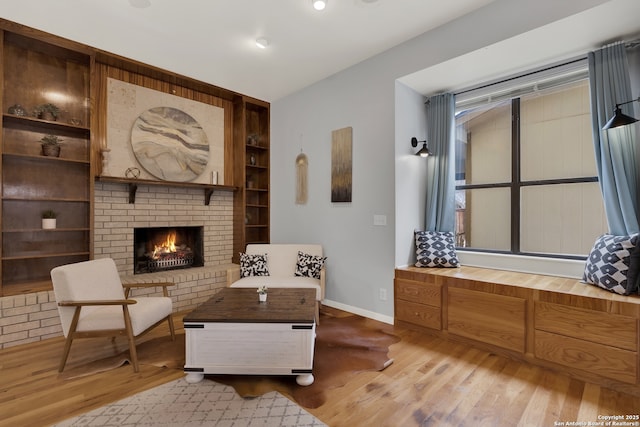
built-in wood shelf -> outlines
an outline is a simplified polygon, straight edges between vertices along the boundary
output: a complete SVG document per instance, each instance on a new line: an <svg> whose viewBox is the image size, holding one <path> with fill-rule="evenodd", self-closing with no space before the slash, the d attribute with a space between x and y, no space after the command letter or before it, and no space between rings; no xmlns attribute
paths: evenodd
<svg viewBox="0 0 640 427"><path fill-rule="evenodd" d="M204 193L204 205L210 205L210 199L214 191L231 191L235 192L238 188L234 186L196 183L165 181L158 181L143 179L136 179L100 176L95 179L100 182L124 184L128 186L129 192L129 203L133 204L135 201L136 192L139 185L158 186L170 187L189 188L196 188L203 189Z"/></svg>
<svg viewBox="0 0 640 427"><path fill-rule="evenodd" d="M3 153L3 157L12 157L20 159L20 158L25 159L34 159L38 161L49 162L62 162L77 163L89 165L91 161L87 160L82 160L59 157L39 155L37 156L25 154Z"/></svg>
<svg viewBox="0 0 640 427"><path fill-rule="evenodd" d="M2 195L0 232L0 296L5 296L51 290L50 271L56 266L89 260L93 254L93 202L92 125L95 100L92 88L94 59L91 52L75 44L0 19L0 76L3 86L0 102L0 165L2 169L0 184ZM31 110L35 107L53 101L59 109L58 121L33 117ZM62 139L62 149L57 157L44 155L41 141L48 134ZM41 212L52 210L58 214L57 230L43 230L41 226ZM15 104L22 104L26 110L23 116L8 113Z"/></svg>
<svg viewBox="0 0 640 427"><path fill-rule="evenodd" d="M5 125L9 125L25 127L39 128L43 130L63 130L63 131L76 133L88 136L91 130L87 126L70 124L62 121L52 121L40 119L29 116L20 116L4 113L2 115Z"/></svg>

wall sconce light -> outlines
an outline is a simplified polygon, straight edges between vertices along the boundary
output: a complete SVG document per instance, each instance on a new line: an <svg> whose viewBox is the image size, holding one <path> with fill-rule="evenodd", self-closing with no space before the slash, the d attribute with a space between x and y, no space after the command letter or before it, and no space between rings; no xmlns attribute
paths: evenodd
<svg viewBox="0 0 640 427"><path fill-rule="evenodd" d="M416 148L419 142L423 143L422 147L419 151L415 153L418 156L423 157L427 157L431 155L433 155L427 146L427 144L426 140L422 141L418 141L416 137L412 137L411 139L411 143L412 147Z"/></svg>
<svg viewBox="0 0 640 427"><path fill-rule="evenodd" d="M622 126L625 126L639 121L633 117L623 114L619 106L634 102L640 102L640 96L638 99L634 99L623 103L616 104L615 109L614 115L605 125L602 129L606 130Z"/></svg>
<svg viewBox="0 0 640 427"><path fill-rule="evenodd" d="M324 10L328 1L326 0L312 0L312 4L314 8L314 9L319 11Z"/></svg>

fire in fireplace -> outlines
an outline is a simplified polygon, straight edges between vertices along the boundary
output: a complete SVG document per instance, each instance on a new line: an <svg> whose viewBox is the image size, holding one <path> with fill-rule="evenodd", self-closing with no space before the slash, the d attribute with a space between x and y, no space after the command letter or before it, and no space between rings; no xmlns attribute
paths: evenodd
<svg viewBox="0 0 640 427"><path fill-rule="evenodd" d="M161 227L139 228L134 229L134 273L136 274L167 270L204 266L203 245L203 227L183 226L185 227Z"/></svg>

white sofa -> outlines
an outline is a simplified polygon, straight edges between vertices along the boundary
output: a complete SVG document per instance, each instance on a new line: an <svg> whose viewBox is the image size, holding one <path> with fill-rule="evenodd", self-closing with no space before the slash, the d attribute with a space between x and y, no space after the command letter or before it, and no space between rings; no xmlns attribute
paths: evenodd
<svg viewBox="0 0 640 427"><path fill-rule="evenodd" d="M295 276L298 251L311 255L323 257L323 250L321 245L313 244L248 244L244 253L250 255L267 255L268 276L257 276L241 277L240 265L227 270L227 286L233 287L254 288L265 285L269 288L312 288L316 290L316 323L319 323L319 311L321 303L325 295L325 285L326 267L321 268L320 279L309 277Z"/></svg>

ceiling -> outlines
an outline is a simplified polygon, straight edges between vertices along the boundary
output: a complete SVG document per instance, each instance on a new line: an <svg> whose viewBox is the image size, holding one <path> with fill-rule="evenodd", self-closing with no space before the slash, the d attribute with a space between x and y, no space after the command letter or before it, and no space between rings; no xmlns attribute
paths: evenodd
<svg viewBox="0 0 640 427"><path fill-rule="evenodd" d="M417 36L490 4L495 0L330 0L324 12L315 11L309 0L0 0L0 17L83 43L116 54L227 89L271 102L275 101ZM640 32L640 0L608 0L597 7L588 8L583 12L416 72L399 80L424 95L476 84L600 47L603 43ZM265 49L256 48L255 39L266 37L270 45ZM553 0L538 6L551 7ZM510 16L500 16L507 22Z"/></svg>
<svg viewBox="0 0 640 427"><path fill-rule="evenodd" d="M588 7L583 11L506 39L415 72L399 79L403 83L418 92L427 95L445 91L456 91L512 76L538 68L542 65L547 65L572 59L599 48L608 43L622 40L627 41L640 39L640 0L609 0L594 7Z"/></svg>
<svg viewBox="0 0 640 427"><path fill-rule="evenodd" d="M320 12L313 10L311 0L98 0L0 0L1 17L126 57L234 91L272 102L414 37L488 4L494 0L329 0L326 9ZM266 37L270 43L267 49L256 48L255 40L259 37ZM135 7L146 2L151 4L147 7Z"/></svg>

